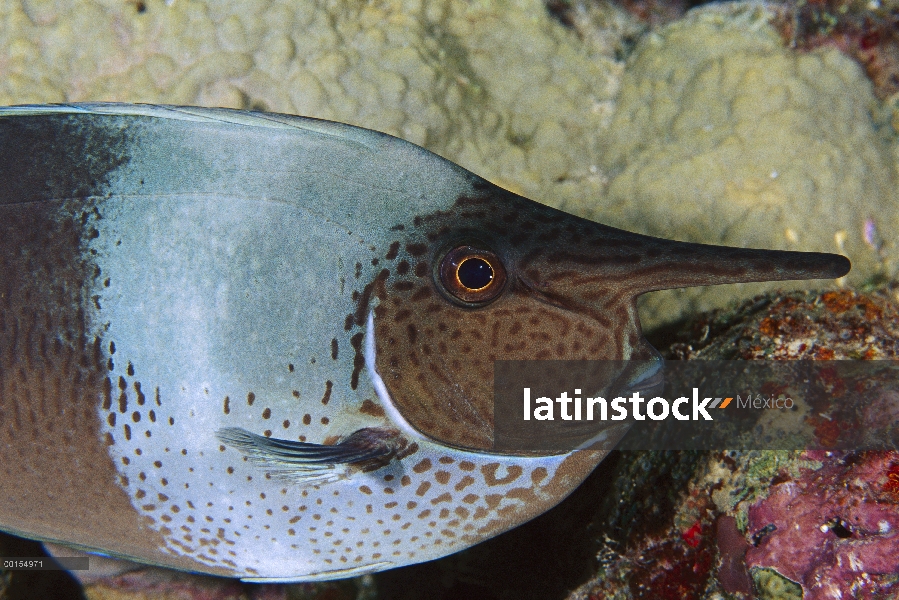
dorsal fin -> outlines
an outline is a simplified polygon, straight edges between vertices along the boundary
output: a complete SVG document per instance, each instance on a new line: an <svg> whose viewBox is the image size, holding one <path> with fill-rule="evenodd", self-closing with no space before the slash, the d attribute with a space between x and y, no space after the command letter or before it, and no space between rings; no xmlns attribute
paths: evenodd
<svg viewBox="0 0 899 600"><path fill-rule="evenodd" d="M235 109L164 105L112 103L92 103L53 104L49 105L25 105L0 107L0 118L10 117L37 116L68 114L85 114L144 117L199 122L219 122L235 125L286 130L294 129L357 143L374 150L381 136L387 138L385 134L340 123L299 116L260 112L244 111Z"/></svg>

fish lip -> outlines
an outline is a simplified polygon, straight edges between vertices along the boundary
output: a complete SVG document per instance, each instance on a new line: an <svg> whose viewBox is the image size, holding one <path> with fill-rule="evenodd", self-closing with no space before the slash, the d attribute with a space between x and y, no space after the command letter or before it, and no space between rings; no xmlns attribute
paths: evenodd
<svg viewBox="0 0 899 600"><path fill-rule="evenodd" d="M647 396L659 394L664 388L665 381L664 374L664 361L659 357L654 357L651 361L651 366L649 371L641 376L637 381L627 384L624 388L626 394L640 393Z"/></svg>
<svg viewBox="0 0 899 600"><path fill-rule="evenodd" d="M628 393L654 393L660 392L664 387L665 380L663 367L660 362L654 369L653 373L643 378L631 385L627 389Z"/></svg>
<svg viewBox="0 0 899 600"><path fill-rule="evenodd" d="M652 364L649 371L632 384L619 388L623 394L641 393L647 398L656 396L663 391L665 381L664 376L664 362L660 356L656 355L652 358ZM572 451L593 450L597 444L610 439L612 429L622 431L615 444L616 446L633 424L627 420L609 430L604 430L593 437L583 442Z"/></svg>

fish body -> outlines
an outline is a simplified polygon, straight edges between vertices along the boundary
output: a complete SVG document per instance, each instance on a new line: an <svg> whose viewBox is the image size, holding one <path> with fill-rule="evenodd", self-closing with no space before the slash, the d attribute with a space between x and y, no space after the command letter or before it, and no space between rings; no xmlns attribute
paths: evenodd
<svg viewBox="0 0 899 600"><path fill-rule="evenodd" d="M598 432L591 449L545 456L492 452L492 363L498 359L559 358L658 359L640 332L634 299L650 289L742 281L840 276L849 261L829 255L716 248L647 238L588 222L512 194L414 145L369 130L306 118L218 109L97 104L0 108L0 510L0 528L16 534L155 565L261 581L294 581L339 578L437 558L507 530L552 507L578 485L624 433L620 429Z"/></svg>

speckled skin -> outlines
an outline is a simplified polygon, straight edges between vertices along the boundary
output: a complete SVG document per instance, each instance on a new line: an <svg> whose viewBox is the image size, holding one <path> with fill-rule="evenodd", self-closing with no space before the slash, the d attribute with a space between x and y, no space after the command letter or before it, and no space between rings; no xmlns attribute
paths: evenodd
<svg viewBox="0 0 899 600"><path fill-rule="evenodd" d="M634 306L638 293L672 286L841 275L849 262L829 255L723 249L656 240L593 224L513 195L413 145L368 130L296 117L220 110L116 105L8 108L0 111L0 480L0 527L15 533L165 566L264 581L338 578L440 557L510 528L548 509L571 491L617 441L618 431L593 450L545 457L491 454L492 414L482 369L496 358L540 357L543 349L565 358L652 358L656 354L641 336ZM375 471L348 467L337 481L315 486L273 475L215 437L223 427L240 427L262 436L330 445L363 428L395 429L402 450ZM501 297L483 309L460 308L442 295L431 268L448 246L477 238L500 255L511 278ZM516 341L515 323L532 334ZM474 330L493 339L465 340Z"/></svg>

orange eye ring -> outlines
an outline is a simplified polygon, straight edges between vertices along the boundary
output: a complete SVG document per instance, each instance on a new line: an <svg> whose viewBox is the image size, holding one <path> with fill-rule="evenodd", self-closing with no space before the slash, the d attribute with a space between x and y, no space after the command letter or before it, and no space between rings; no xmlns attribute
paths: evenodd
<svg viewBox="0 0 899 600"><path fill-rule="evenodd" d="M467 245L461 245L448 252L441 262L438 273L441 287L455 300L465 304L484 304L494 299L502 292L507 278L505 269L499 258L492 252Z"/></svg>

